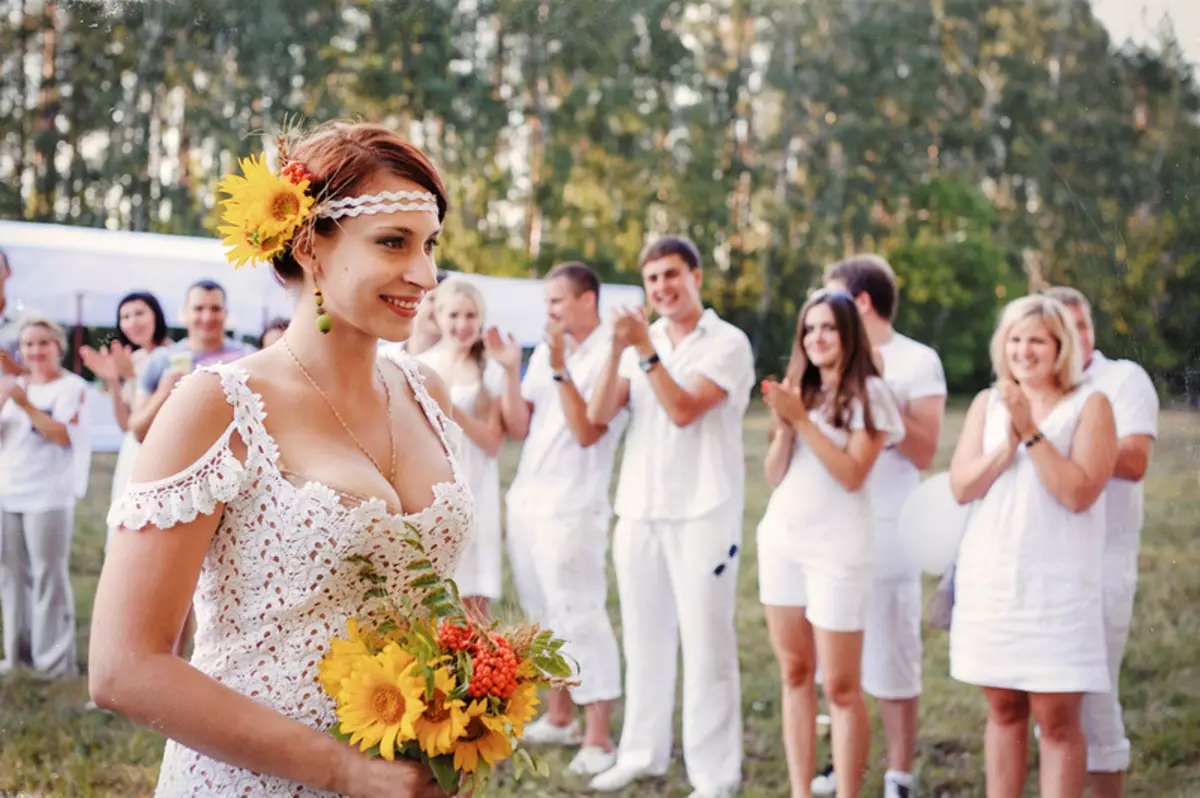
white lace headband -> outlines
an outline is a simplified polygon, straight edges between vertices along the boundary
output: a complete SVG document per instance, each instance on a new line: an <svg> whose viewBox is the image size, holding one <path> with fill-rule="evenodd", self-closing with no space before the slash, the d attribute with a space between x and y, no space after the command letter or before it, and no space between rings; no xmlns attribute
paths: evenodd
<svg viewBox="0 0 1200 798"><path fill-rule="evenodd" d="M401 211L413 211L439 213L439 208L436 196L426 191L398 191L344 198L321 203L315 210L318 217L335 219L347 216L358 216L362 214L391 213Z"/></svg>

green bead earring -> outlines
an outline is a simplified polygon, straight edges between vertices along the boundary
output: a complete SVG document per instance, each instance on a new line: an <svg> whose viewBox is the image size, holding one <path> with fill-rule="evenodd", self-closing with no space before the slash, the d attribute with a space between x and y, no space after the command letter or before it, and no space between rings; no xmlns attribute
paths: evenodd
<svg viewBox="0 0 1200 798"><path fill-rule="evenodd" d="M319 287L314 287L314 300L318 310L318 315L316 321L316 326L319 332L323 334L327 334L332 330L333 324L333 319L323 308L323 295Z"/></svg>

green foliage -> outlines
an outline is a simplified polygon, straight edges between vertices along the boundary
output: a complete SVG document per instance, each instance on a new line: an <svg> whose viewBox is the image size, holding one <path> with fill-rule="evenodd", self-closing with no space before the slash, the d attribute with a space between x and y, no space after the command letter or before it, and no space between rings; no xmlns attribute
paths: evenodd
<svg viewBox="0 0 1200 798"><path fill-rule="evenodd" d="M538 275L564 259L584 259L607 281L638 282L636 255L650 236L686 232L706 254L705 299L751 335L762 372L779 373L791 347L796 311L826 263L856 251L883 251L899 259L904 330L942 350L953 388L971 389L986 381L985 327L1006 299L1049 283L1074 283L1094 298L1100 345L1112 356L1135 356L1182 390L1195 390L1197 281L1194 255L1200 210L1200 97L1192 70L1169 32L1154 49L1115 46L1084 3L1014 0L875 0L869 4L826 0L596 0L569 2L538 0L297 0L47 4L24 0L0 20L0 208L2 217L211 236L216 180L239 157L269 145L268 132L292 120L366 119L392 125L423 147L442 170L450 197L442 266L497 275ZM913 215L937 207L946 224Z"/></svg>

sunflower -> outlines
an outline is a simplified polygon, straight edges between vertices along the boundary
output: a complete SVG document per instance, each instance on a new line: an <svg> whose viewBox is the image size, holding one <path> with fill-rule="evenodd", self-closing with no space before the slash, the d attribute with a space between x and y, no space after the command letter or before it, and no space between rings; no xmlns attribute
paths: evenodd
<svg viewBox="0 0 1200 798"><path fill-rule="evenodd" d="M471 773L478 769L480 757L489 765L494 765L496 761L506 759L512 755L512 744L504 728L508 721L506 717L486 714L487 701L473 701L466 711L468 721L465 734L454 743L454 769L463 773Z"/></svg>
<svg viewBox="0 0 1200 798"><path fill-rule="evenodd" d="M264 236L262 230L254 227L234 225L223 225L218 228L225 246L230 248L225 255L236 269L247 263L253 263L258 261L269 262L279 255L283 253L292 236L281 233Z"/></svg>
<svg viewBox="0 0 1200 798"><path fill-rule="evenodd" d="M453 742L465 734L468 720L465 704L462 700L448 698L456 686L455 679L446 667L439 667L434 673L434 691L432 697L427 699L426 711L414 723L417 739L425 753L432 757L450 753L453 749Z"/></svg>
<svg viewBox="0 0 1200 798"><path fill-rule="evenodd" d="M512 725L514 733L519 737L523 736L525 723L534 718L536 714L536 708L540 702L538 695L538 684L531 682L525 682L520 684L509 699L504 712Z"/></svg>
<svg viewBox="0 0 1200 798"><path fill-rule="evenodd" d="M219 190L229 196L221 201L224 209L221 217L227 225L219 228L227 246L232 247L229 257L237 266L256 260L268 261L280 253L312 210L315 200L307 192L309 181L303 178L297 182L271 171L264 155L239 160L242 175L229 174L219 183Z"/></svg>
<svg viewBox="0 0 1200 798"><path fill-rule="evenodd" d="M356 619L350 618L347 623L348 639L333 639L330 644L330 650L318 666L320 680L331 697L337 698L344 681L352 675L361 662L372 657L371 636L360 628Z"/></svg>
<svg viewBox="0 0 1200 798"><path fill-rule="evenodd" d="M341 721L341 733L351 735L350 744L358 744L363 752L378 743L381 757L392 761L399 745L415 737L414 722L424 711L424 681L414 674L415 660L396 644L389 644L381 653L368 659L362 659L350 677L343 681L338 696L338 715Z"/></svg>

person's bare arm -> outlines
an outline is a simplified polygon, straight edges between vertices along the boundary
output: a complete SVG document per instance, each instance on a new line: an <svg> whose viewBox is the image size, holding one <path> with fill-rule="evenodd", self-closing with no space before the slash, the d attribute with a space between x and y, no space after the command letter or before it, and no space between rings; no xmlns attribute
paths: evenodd
<svg viewBox="0 0 1200 798"><path fill-rule="evenodd" d="M608 425L628 402L630 393L630 382L619 374L619 366L623 348L615 343L600 374L594 391L588 405L588 421L595 425Z"/></svg>
<svg viewBox="0 0 1200 798"><path fill-rule="evenodd" d="M1116 461L1113 473L1114 478L1132 482L1138 482L1145 478L1154 441L1151 435L1129 435L1119 439Z"/></svg>
<svg viewBox="0 0 1200 798"><path fill-rule="evenodd" d="M995 481L1010 465L1015 455L1018 442L1015 434L1010 434L1007 443L990 452L983 452L983 434L990 391L986 390L979 393L971 405L952 459L949 471L952 492L959 504L967 504L983 497Z"/></svg>
<svg viewBox="0 0 1200 798"><path fill-rule="evenodd" d="M465 435L490 457L496 457L503 445L504 437L501 402L494 397L489 396L487 410L481 417L454 407L453 419L462 429Z"/></svg>
<svg viewBox="0 0 1200 798"><path fill-rule="evenodd" d="M428 777L413 765L368 760L350 747L206 676L173 653L175 642L187 616L203 562L224 508L218 504L211 513L168 528L121 529L111 541L94 603L89 664L89 690L97 705L150 727L189 748L235 766L303 783L317 789L355 796L433 796L424 785ZM163 423L155 426L146 439L132 474L131 488L179 474L203 456L229 425L233 417L216 376L206 375L189 381L162 413ZM244 457L244 445L234 436L231 448L236 457Z"/></svg>
<svg viewBox="0 0 1200 798"><path fill-rule="evenodd" d="M789 468L794 453L795 443L795 432L790 425L773 419L771 434L768 450L764 460L764 475L768 486L774 489L781 483Z"/></svg>
<svg viewBox="0 0 1200 798"><path fill-rule="evenodd" d="M921 471L931 467L937 452L946 401L946 396L927 396L910 402L907 407L901 409L901 417L905 426L905 436L895 448Z"/></svg>
<svg viewBox="0 0 1200 798"><path fill-rule="evenodd" d="M1117 456L1117 443L1111 405L1102 393L1096 392L1086 400L1068 453L1060 452L1050 441L1043 439L1028 447L1030 458L1043 485L1061 504L1074 513L1082 512L1091 507L1102 494L1112 476ZM1033 429L1017 431L1027 440L1037 431Z"/></svg>
<svg viewBox="0 0 1200 798"><path fill-rule="evenodd" d="M152 393L148 393L140 389L135 397L129 420L129 430L138 442L144 441L151 426L171 394L174 387L183 376L178 371L168 370L163 375L156 390Z"/></svg>
<svg viewBox="0 0 1200 798"><path fill-rule="evenodd" d="M10 391L11 401L26 414L35 430L43 437L61 447L70 447L69 433L67 424L56 419L50 414L38 408L29 400L24 388L15 384Z"/></svg>

